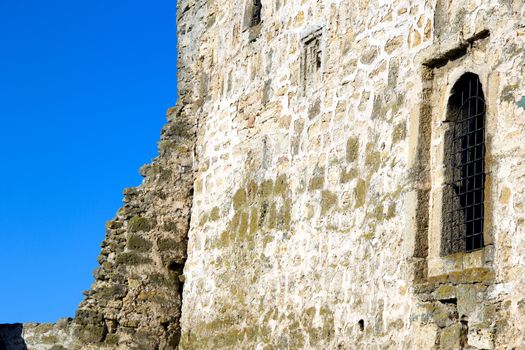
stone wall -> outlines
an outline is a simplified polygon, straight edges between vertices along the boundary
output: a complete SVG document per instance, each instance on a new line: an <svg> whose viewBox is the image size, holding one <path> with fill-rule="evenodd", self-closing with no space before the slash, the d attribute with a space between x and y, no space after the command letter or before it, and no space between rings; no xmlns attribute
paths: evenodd
<svg viewBox="0 0 525 350"><path fill-rule="evenodd" d="M521 211L523 139L524 51L524 4L519 1L351 1L263 1L262 22L257 28L244 29L245 5L208 0L208 29L201 40L202 72L195 80L206 81L207 91L196 148L198 162L185 275L181 349L328 349L381 348L404 349L511 348L522 343L520 306L523 302L521 264L525 251L521 241ZM487 244L480 252L440 257L440 220L436 220L438 181L442 169L437 134L450 89L461 72L472 70L482 78L488 105L486 218Z"/></svg>
<svg viewBox="0 0 525 350"><path fill-rule="evenodd" d="M178 1L179 69L179 102L170 112L159 145L159 157L140 171L146 177L141 187L125 190L125 205L109 223L93 285L73 320L65 319L53 325L24 325L24 337L29 349L415 349L518 349L525 346L524 313L525 298L524 247L525 157L525 4L520 0L467 0L460 3L437 0L384 1L294 0L262 1L261 23L250 23L252 4L211 0ZM487 100L487 163L485 248L473 252L442 256L440 197L444 175L442 130L450 88L465 71L479 74Z"/></svg>

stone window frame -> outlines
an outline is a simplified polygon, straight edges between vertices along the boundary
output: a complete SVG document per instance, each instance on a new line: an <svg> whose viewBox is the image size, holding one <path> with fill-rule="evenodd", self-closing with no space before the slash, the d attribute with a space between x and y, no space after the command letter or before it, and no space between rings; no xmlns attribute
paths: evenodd
<svg viewBox="0 0 525 350"><path fill-rule="evenodd" d="M422 87L421 104L417 113L411 115L411 124L418 127L411 132L409 142L413 150L411 160L415 189L408 194L407 207L411 220L410 225L415 233L410 241L412 254L416 267L415 278L433 277L473 268L491 268L494 254L494 234L492 228L492 204L496 187L491 181L494 165L491 161L492 148L491 143L497 124L497 113L496 94L498 82L498 75L485 60L486 56L483 40L491 34L487 31L482 31L459 45L430 59L422 60ZM485 131L485 170L486 174L485 185L485 199L484 203L485 219L483 232L484 248L471 252L459 252L443 256L441 246L443 242L442 202L445 177L445 150L444 135L448 126L446 122L447 118L449 98L456 82L466 73L474 73L479 77L486 100Z"/></svg>
<svg viewBox="0 0 525 350"><path fill-rule="evenodd" d="M306 95L311 90L316 90L316 86L321 81L324 62L323 55L323 44L324 32L323 27L319 26L309 30L306 34L301 37L301 42L300 46L301 50L300 59L300 70L299 79L300 77L301 91ZM315 69L312 71L308 69L315 65Z"/></svg>

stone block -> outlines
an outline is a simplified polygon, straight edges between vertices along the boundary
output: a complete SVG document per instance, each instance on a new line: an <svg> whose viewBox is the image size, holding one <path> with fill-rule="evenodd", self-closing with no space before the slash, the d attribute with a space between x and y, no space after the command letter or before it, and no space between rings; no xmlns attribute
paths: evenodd
<svg viewBox="0 0 525 350"><path fill-rule="evenodd" d="M462 331L463 327L460 323L456 323L442 330L440 338L440 350L457 350L462 348Z"/></svg>

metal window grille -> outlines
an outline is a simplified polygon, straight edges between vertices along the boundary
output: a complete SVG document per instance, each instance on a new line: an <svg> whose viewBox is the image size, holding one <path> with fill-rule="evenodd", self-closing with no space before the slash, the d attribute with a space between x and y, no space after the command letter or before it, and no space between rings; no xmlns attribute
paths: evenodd
<svg viewBox="0 0 525 350"><path fill-rule="evenodd" d="M453 89L449 104L450 126L446 154L449 179L448 183L449 187L445 192L445 204L446 208L445 225L449 236L447 253L466 252L474 251L483 247L484 212L485 162L485 116L486 108L481 84L477 75L468 72L458 80Z"/></svg>
<svg viewBox="0 0 525 350"><path fill-rule="evenodd" d="M251 19L250 26L255 26L261 23L262 18L261 17L262 5L261 0L252 0L253 2L253 10Z"/></svg>

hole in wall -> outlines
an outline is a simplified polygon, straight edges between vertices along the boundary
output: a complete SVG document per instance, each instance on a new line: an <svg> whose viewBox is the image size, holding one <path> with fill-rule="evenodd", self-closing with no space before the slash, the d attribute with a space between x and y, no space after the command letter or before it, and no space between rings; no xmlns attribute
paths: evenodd
<svg viewBox="0 0 525 350"><path fill-rule="evenodd" d="M173 262L168 265L168 270L176 274L178 279L178 292L182 299L184 284L184 278L183 274L184 264L182 264L177 262Z"/></svg>
<svg viewBox="0 0 525 350"><path fill-rule="evenodd" d="M450 304L457 305L457 298L449 298L447 299L441 299L440 302L444 304Z"/></svg>
<svg viewBox="0 0 525 350"><path fill-rule="evenodd" d="M183 274L184 264L182 264L177 262L173 262L168 265L168 269L170 272L174 272L178 274L178 275L182 275Z"/></svg>
<svg viewBox="0 0 525 350"><path fill-rule="evenodd" d="M358 325L361 332L364 331L365 323L363 319L361 319L358 321Z"/></svg>

